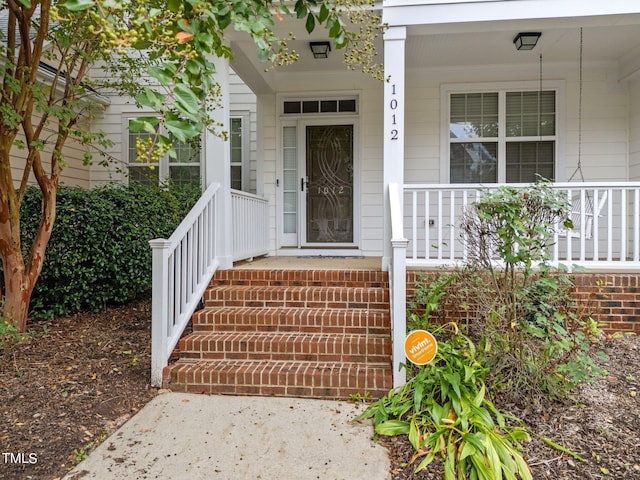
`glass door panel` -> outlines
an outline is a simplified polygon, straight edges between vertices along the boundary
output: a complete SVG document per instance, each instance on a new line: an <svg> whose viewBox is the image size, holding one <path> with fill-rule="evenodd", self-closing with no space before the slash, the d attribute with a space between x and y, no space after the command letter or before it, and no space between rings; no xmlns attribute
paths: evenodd
<svg viewBox="0 0 640 480"><path fill-rule="evenodd" d="M349 244L354 242L353 219L354 204L353 193L353 125L306 126L306 180L303 184L306 196L306 244Z"/></svg>

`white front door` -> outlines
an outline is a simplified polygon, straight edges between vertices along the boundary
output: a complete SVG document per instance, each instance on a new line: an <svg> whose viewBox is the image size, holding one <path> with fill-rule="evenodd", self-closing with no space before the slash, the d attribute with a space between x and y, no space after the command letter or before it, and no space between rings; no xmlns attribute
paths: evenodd
<svg viewBox="0 0 640 480"><path fill-rule="evenodd" d="M281 246L289 246L322 248L351 247L356 246L354 172L354 122L340 122L332 123L325 121L300 121L293 125L283 127L282 197Z"/></svg>

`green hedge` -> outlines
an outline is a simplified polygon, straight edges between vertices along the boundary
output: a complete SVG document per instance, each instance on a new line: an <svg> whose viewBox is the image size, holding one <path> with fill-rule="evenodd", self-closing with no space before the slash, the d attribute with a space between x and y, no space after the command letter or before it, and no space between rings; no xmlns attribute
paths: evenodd
<svg viewBox="0 0 640 480"><path fill-rule="evenodd" d="M33 294L31 304L31 317L48 318L84 310L101 312L107 304L124 303L151 287L151 250L147 241L154 238L168 238L184 216L199 197L201 191L193 187L160 188L133 184L128 186L113 185L87 190L79 188L59 187L57 215L41 274ZM38 225L40 213L40 190L34 187L28 190L21 213L23 246L30 247Z"/></svg>

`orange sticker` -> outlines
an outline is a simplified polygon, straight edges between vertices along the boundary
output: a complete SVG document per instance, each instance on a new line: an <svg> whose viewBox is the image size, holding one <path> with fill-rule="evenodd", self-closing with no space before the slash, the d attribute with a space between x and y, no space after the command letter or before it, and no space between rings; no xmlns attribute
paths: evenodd
<svg viewBox="0 0 640 480"><path fill-rule="evenodd" d="M405 341L405 353L408 360L417 365L425 365L433 361L437 353L438 348L436 339L430 332L423 330L413 330L407 337Z"/></svg>

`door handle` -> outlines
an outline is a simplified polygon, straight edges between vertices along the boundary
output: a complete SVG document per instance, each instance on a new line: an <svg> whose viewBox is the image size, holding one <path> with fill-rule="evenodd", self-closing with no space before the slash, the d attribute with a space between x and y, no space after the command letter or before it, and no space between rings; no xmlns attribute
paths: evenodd
<svg viewBox="0 0 640 480"><path fill-rule="evenodd" d="M301 191L305 191L304 190L305 179L303 178L301 178Z"/></svg>

